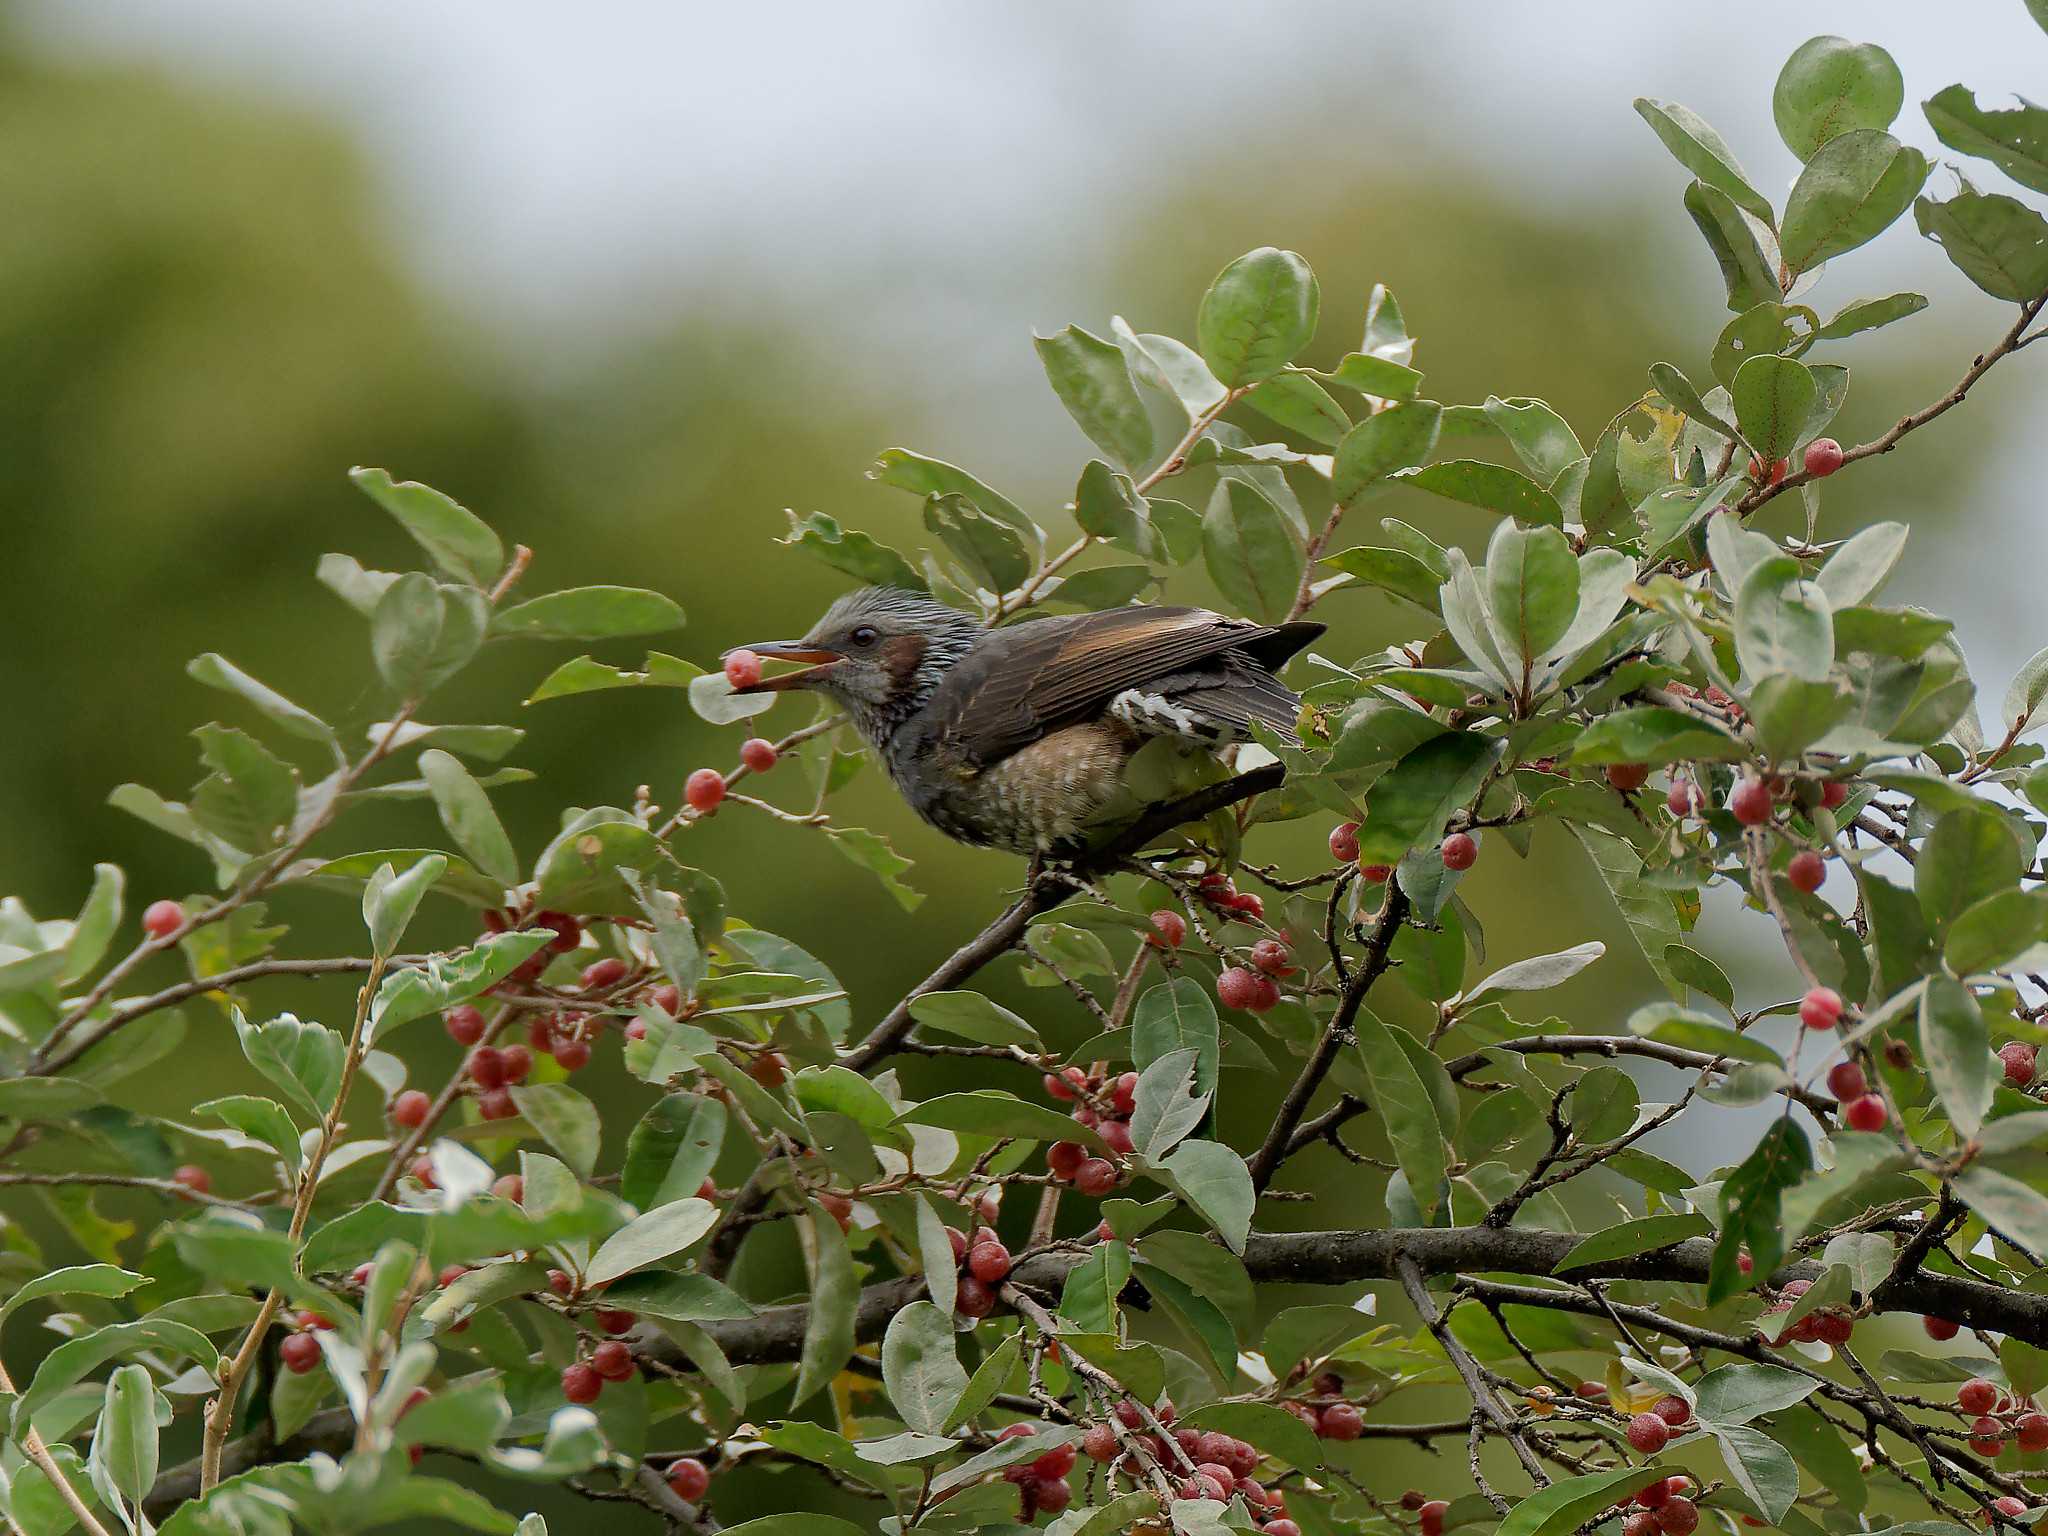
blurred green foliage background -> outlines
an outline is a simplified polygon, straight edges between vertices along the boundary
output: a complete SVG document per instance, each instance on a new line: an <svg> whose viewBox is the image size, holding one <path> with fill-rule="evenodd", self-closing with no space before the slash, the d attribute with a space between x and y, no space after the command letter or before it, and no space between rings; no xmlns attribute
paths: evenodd
<svg viewBox="0 0 2048 1536"><path fill-rule="evenodd" d="M801 630L842 582L775 542L786 507L822 510L904 547L917 543L917 503L862 477L873 452L898 442L978 470L1057 530L1086 446L1032 374L1028 335L960 331L949 344L875 348L813 299L681 281L648 324L556 357L510 344L406 261L370 159L339 122L159 68L66 62L0 40L0 397L0 887L46 917L75 910L97 859L127 868L131 906L205 887L198 857L105 804L109 788L132 779L178 797L197 775L188 731L224 708L182 671L189 656L213 649L355 732L385 715L360 621L312 579L315 560L333 548L385 567L413 558L405 539L343 476L357 462L439 486L536 551L529 590L615 580L667 590L688 609L688 629L651 643L708 665L729 644ZM1040 330L1124 313L1138 329L1189 334L1198 294L1224 261L1259 243L1300 249L1321 276L1325 318L1311 361L1325 367L1353 346L1369 284L1386 281L1403 302L1433 398L1542 395L1590 440L1662 357L1699 369L1722 320L1712 264L1681 211L1675 166L1569 191L1498 173L1451 112L1382 153L1370 121L1323 126L1308 156L1298 121L1250 122L1221 151L1169 164L1115 220L1077 220L1070 266L1052 273L988 272L990 284L1025 282L1073 306L1037 317ZM853 813L913 857L926 904L910 915L799 829L732 812L691 831L686 856L724 879L736 912L819 953L850 988L862 1027L996 910L1019 872L1004 855L954 848L914 821L872 772L849 792ZM637 784L672 805L690 768L730 762L742 733L696 721L679 692L604 693L521 709L520 701L571 647L498 645L431 712L442 720L512 720L531 732L512 760L540 776L495 798L529 858L569 806L629 802ZM2022 361L1904 454L1830 484L1825 534L1889 516L1912 523L1916 542L1893 598L1963 609L1959 634L2011 662L2032 647L2016 615L1972 598L1972 551L2011 539L2025 509L2001 434L2033 394ZM1564 842L1541 839L1525 864L1499 846L1467 890L1488 927L1489 967L1596 935L1618 942L1605 964L1559 996L1580 1028L1612 1028L1650 985L1604 899ZM1952 379L1994 323L1939 259L1896 258L1935 300L1931 313L1846 350L1856 372L1840 436L1860 440ZM170 1112L242 1071L218 1013L199 1007L181 1053L121 1090ZM269 904L299 954L339 953L359 944L353 904L327 893L289 892ZM1344 658L1410 635L1413 621L1380 594L1339 593L1324 603L1329 653ZM365 811L342 829L350 848L432 843L442 835L425 803ZM1277 1208L1271 1220L1353 1226L1382 1218L1347 1201L1339 1161L1312 1153L1317 1202ZM1396 491L1340 542L1372 541L1376 516L1398 516L1473 544L1487 530L1438 500ZM1282 1078L1241 1075L1226 1094L1226 1130L1240 1143L1266 1122ZM1625 110L1639 83L1616 78L1605 101L1558 103L1614 134L1646 133ZM280 982L265 998L313 1017L342 1017L345 987ZM1065 995L1014 991L1054 1039L1092 1032ZM622 1137L642 1095L602 1064L584 1077ZM1706 947L1739 972L1748 946L1740 918L1709 907ZM1306 862L1327 829L1308 823L1272 832L1264 856ZM38 1201L3 1207L69 1262L69 1240ZM434 1081L455 1059L448 1041L421 1030L402 1049ZM874 298L914 306L922 279L912 246ZM2017 546L1996 594L2039 573L2038 538ZM1852 276L1827 282L1822 312L1879 287ZM1769 71L1744 85L1753 127L1768 127ZM422 936L458 942L464 919L442 909ZM781 1492L722 1491L726 1519ZM151 1208L110 1197L100 1209L148 1224ZM913 1061L905 1077L935 1084L953 1065ZM1669 1156L1710 1167L1715 1149L1676 1146ZM1207 601L1197 566L1172 598ZM641 650L621 644L598 654L635 665ZM1883 37L1910 64L1912 38Z"/></svg>

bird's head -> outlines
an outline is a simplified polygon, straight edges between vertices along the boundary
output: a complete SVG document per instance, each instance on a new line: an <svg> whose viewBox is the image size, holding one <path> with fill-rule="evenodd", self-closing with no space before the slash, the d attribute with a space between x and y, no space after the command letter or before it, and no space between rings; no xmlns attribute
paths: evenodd
<svg viewBox="0 0 2048 1536"><path fill-rule="evenodd" d="M806 663L803 669L774 676L735 690L745 694L803 688L823 692L845 706L871 740L885 736L929 699L947 671L971 650L985 632L979 621L926 595L899 588L877 586L857 590L837 600L801 640L758 643L745 647L764 659Z"/></svg>

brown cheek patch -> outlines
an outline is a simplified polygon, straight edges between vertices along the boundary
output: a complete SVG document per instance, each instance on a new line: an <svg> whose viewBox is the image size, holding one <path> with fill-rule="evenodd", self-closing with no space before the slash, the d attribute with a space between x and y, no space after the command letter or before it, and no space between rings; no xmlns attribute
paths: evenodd
<svg viewBox="0 0 2048 1536"><path fill-rule="evenodd" d="M924 637L916 635L900 635L888 639L881 648L883 665L895 682L902 684L913 676L921 664L927 649L927 643Z"/></svg>

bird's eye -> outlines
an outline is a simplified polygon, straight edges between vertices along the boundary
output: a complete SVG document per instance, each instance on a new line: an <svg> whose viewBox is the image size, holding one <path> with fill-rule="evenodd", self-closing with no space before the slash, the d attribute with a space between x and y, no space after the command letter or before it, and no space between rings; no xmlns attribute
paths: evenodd
<svg viewBox="0 0 2048 1536"><path fill-rule="evenodd" d="M859 647L867 647L875 644L879 637L877 629L869 625L862 625L853 629L848 636L852 644Z"/></svg>

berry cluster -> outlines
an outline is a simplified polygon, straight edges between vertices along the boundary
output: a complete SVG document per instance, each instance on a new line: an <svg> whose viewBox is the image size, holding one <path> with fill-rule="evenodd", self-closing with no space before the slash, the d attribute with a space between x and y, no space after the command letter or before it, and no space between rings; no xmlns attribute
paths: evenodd
<svg viewBox="0 0 2048 1536"><path fill-rule="evenodd" d="M1968 1445L1973 1452L1988 1459L2002 1455L2009 1443L2028 1454L2048 1450L2048 1414L2042 1413L2030 1398L2006 1394L1992 1381L1980 1377L1965 1381L1956 1393L1957 1408L1971 1419L1968 1430Z"/></svg>
<svg viewBox="0 0 2048 1536"><path fill-rule="evenodd" d="M1250 1443L1219 1432L1172 1427L1176 1411L1170 1399L1162 1402L1153 1414L1166 1433L1144 1431L1145 1415L1137 1403L1127 1400L1117 1406L1114 1418L1126 1433L1120 1437L1117 1427L1104 1421L1088 1427L1081 1444L1082 1452L1097 1463L1114 1463L1124 1476L1142 1478L1147 1460L1178 1471L1175 1491L1177 1498L1226 1500L1241 1496L1256 1523L1254 1529L1268 1536L1299 1536L1300 1527L1287 1517L1284 1496L1277 1490L1269 1490L1253 1477L1263 1454Z"/></svg>
<svg viewBox="0 0 2048 1536"><path fill-rule="evenodd" d="M637 1323L637 1314L625 1309L598 1307L590 1309L591 1321L608 1337L596 1343L587 1354L563 1369L560 1379L562 1395L570 1403L587 1404L597 1401L605 1383L630 1379L638 1368L629 1346L616 1336L629 1332ZM548 1270L549 1289L576 1310L585 1304L585 1292L578 1277L559 1269Z"/></svg>
<svg viewBox="0 0 2048 1536"><path fill-rule="evenodd" d="M1126 1071L1111 1080L1070 1065L1044 1078L1045 1091L1057 1101L1073 1103L1072 1119L1096 1132L1119 1159L1133 1151L1129 1120L1134 1110L1138 1073ZM1093 1155L1078 1142L1053 1142L1046 1150L1047 1167L1053 1176L1094 1198L1109 1194L1123 1182L1124 1174L1114 1161Z"/></svg>
<svg viewBox="0 0 2048 1536"><path fill-rule="evenodd" d="M1773 1348L1782 1348L1794 1342L1820 1342L1835 1346L1847 1345L1853 1335L1854 1317L1848 1312L1838 1308L1822 1307L1807 1313L1797 1321L1782 1329L1773 1337L1769 1328L1760 1323L1759 1328ZM1810 1288L1812 1282L1793 1279L1777 1293L1777 1298L1765 1311L1764 1317L1786 1314Z"/></svg>
<svg viewBox="0 0 2048 1536"><path fill-rule="evenodd" d="M963 1317L977 1321L990 1315L997 1303L997 1290L1007 1279L1013 1265L1012 1255L991 1226L979 1226L971 1237L956 1228L948 1228L947 1235L960 1272L956 1285L955 1311Z"/></svg>
<svg viewBox="0 0 2048 1536"><path fill-rule="evenodd" d="M1636 1493L1619 1501L1617 1508L1631 1509L1622 1524L1623 1536L1689 1536L1701 1521L1697 1505L1687 1496L1693 1485L1688 1477L1677 1475L1657 1478ZM1659 1402L1681 1401L1677 1399L1666 1399ZM1654 1415L1638 1415L1639 1419Z"/></svg>

